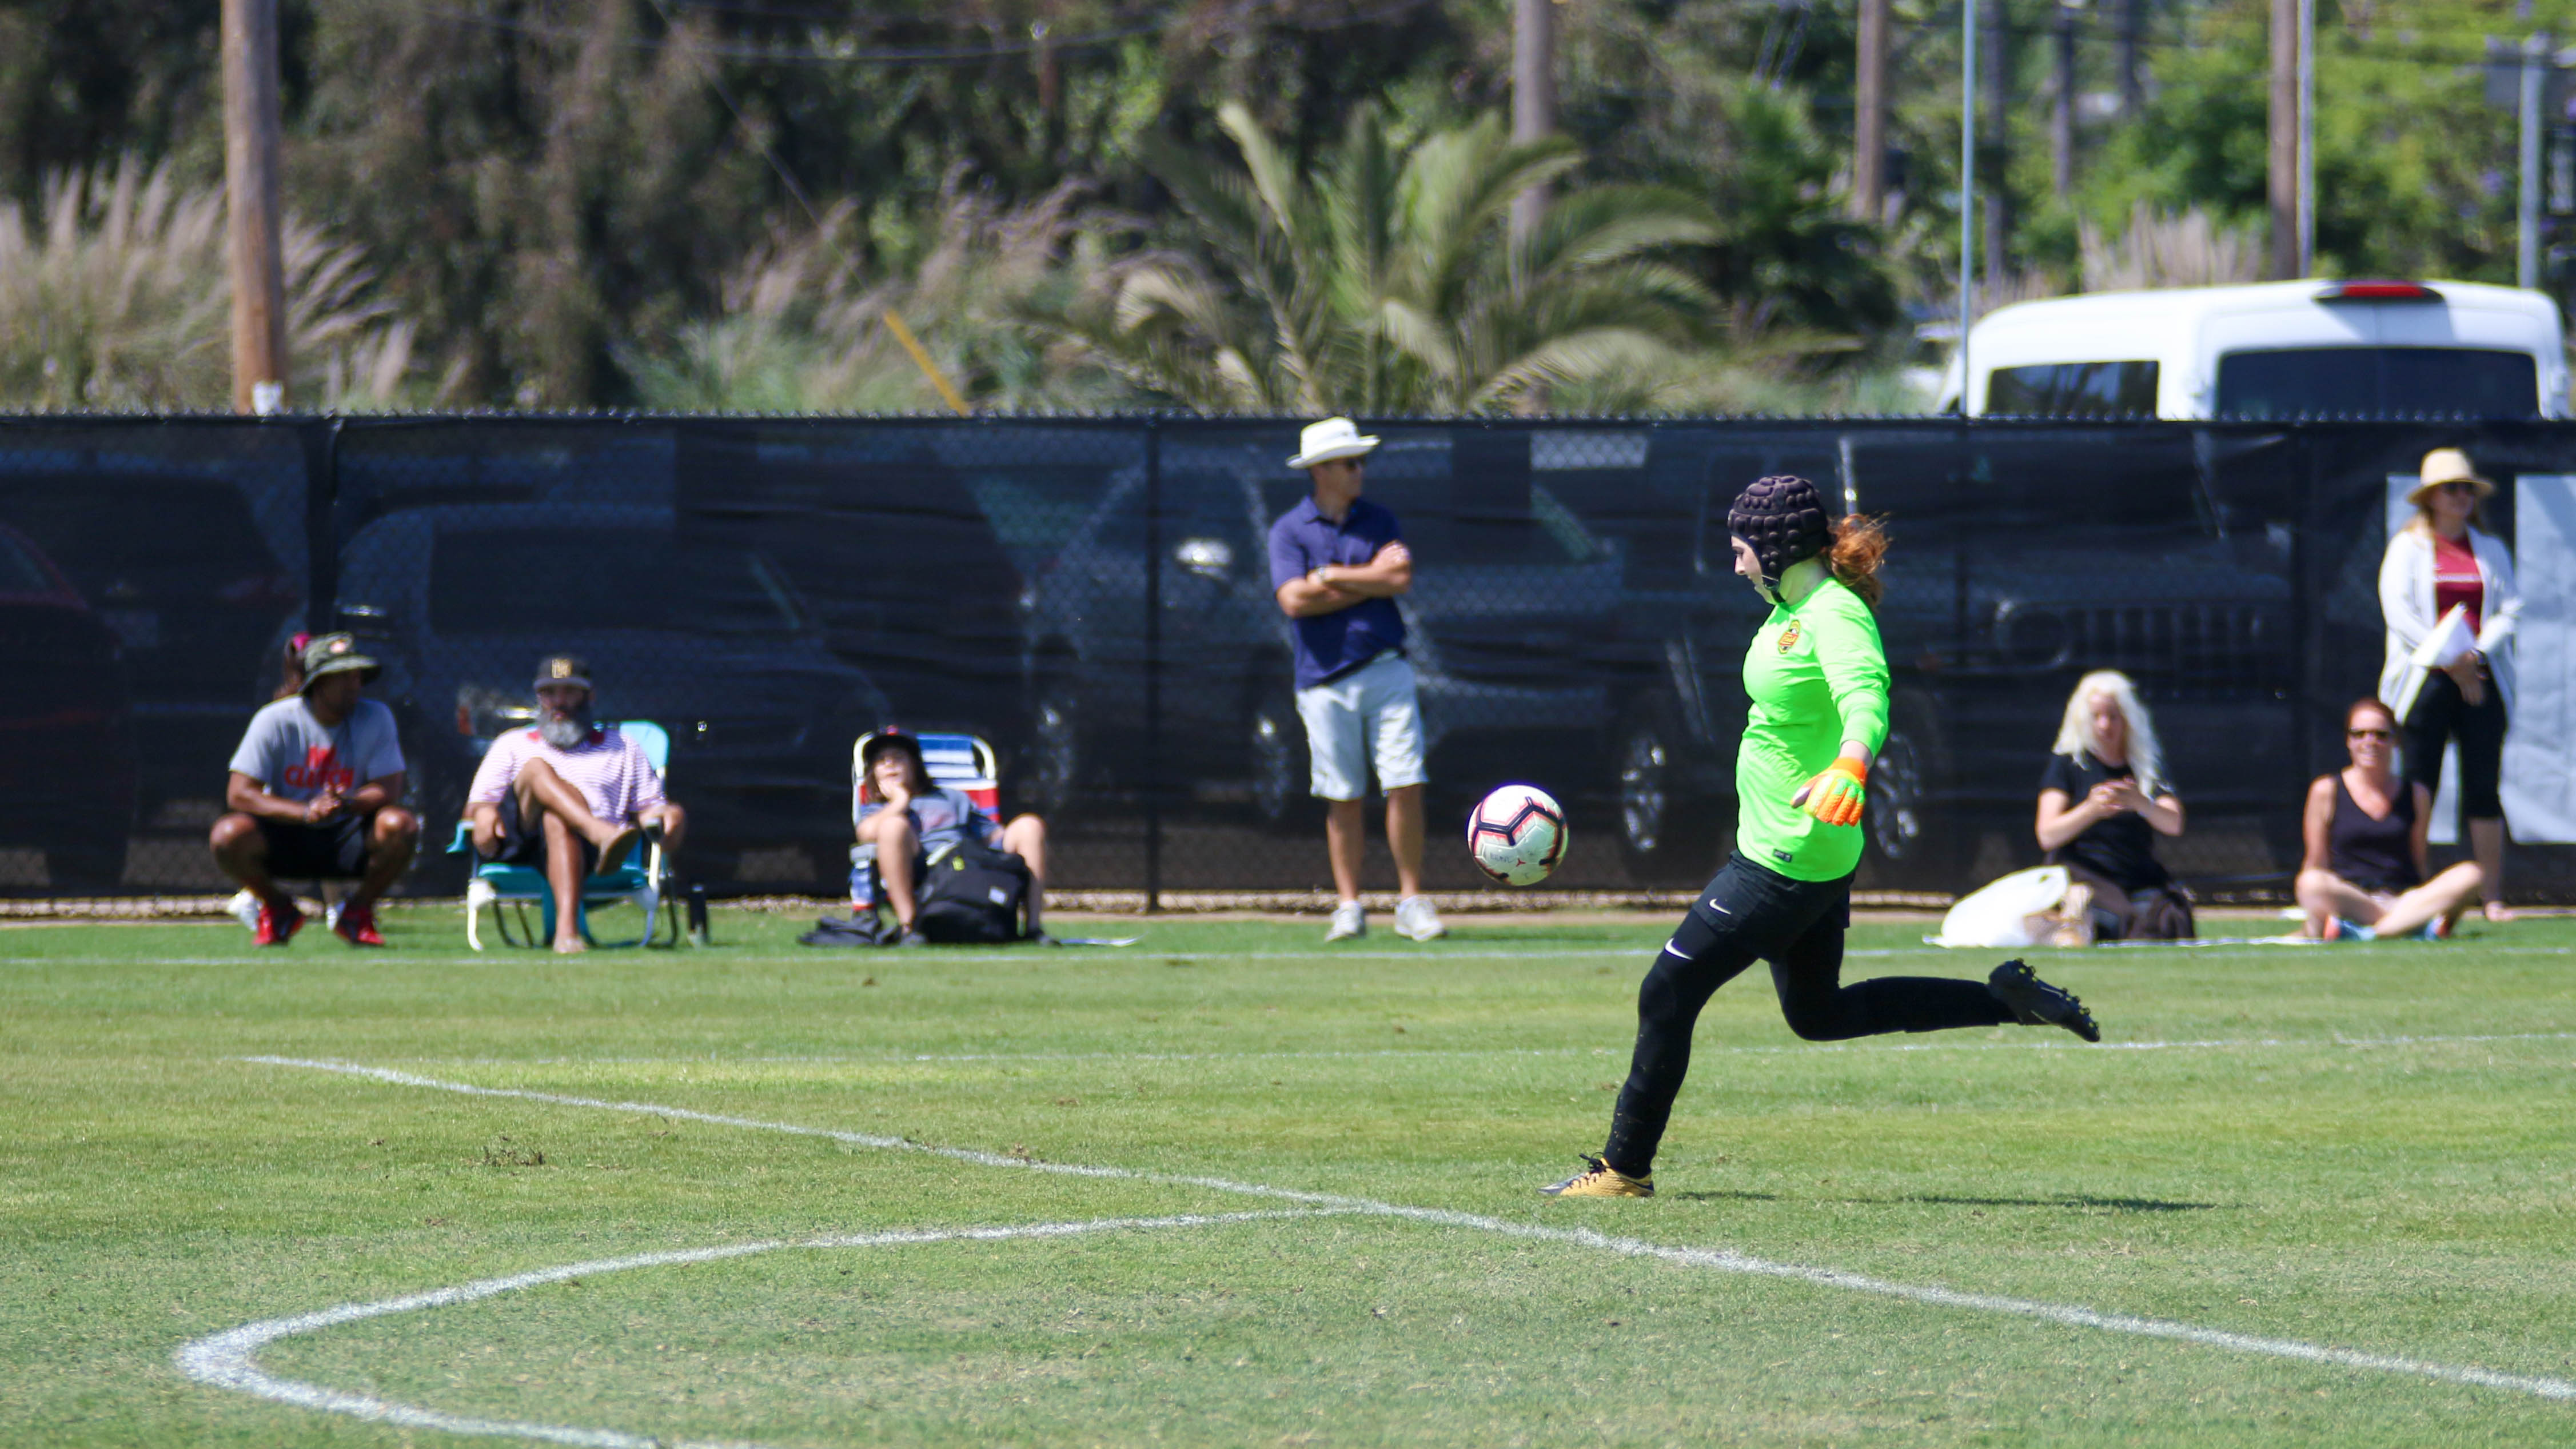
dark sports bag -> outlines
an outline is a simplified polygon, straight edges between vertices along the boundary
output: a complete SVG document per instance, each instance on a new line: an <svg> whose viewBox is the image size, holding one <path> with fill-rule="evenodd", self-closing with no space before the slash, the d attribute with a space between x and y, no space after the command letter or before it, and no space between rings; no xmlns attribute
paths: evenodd
<svg viewBox="0 0 2576 1449"><path fill-rule="evenodd" d="M916 929L933 942L944 944L1001 944L1021 939L1022 910L1034 879L1022 857L963 840L927 859L917 890Z"/></svg>

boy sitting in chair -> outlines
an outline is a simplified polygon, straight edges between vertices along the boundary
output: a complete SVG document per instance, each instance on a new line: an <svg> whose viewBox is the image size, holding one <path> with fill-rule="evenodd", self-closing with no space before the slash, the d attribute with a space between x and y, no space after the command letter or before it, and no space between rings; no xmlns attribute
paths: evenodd
<svg viewBox="0 0 2576 1449"><path fill-rule="evenodd" d="M1028 939L1046 941L1041 925L1045 872L1045 827L1039 816L1022 814L1001 827L979 812L968 793L932 782L917 738L890 728L868 742L861 763L863 773L854 800L857 840L875 847L874 860L879 892L896 917L896 932L890 943L904 947L929 943L918 925L922 865L930 858L964 840L1020 857L1027 867L1026 926Z"/></svg>
<svg viewBox="0 0 2576 1449"><path fill-rule="evenodd" d="M467 809L478 859L542 869L556 901L553 949L561 954L585 951L577 906L585 877L616 867L646 828L659 829L665 850L677 851L685 826L684 812L665 798L663 784L640 744L594 722L590 671L579 658L560 654L542 661L536 682L538 727L504 734L486 752L469 790Z"/></svg>

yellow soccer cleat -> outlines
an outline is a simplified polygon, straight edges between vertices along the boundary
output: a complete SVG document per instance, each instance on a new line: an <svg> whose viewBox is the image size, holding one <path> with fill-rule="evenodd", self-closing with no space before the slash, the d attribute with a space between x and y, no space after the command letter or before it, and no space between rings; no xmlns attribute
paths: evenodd
<svg viewBox="0 0 2576 1449"><path fill-rule="evenodd" d="M1611 1167L1599 1156L1585 1155L1583 1159L1589 1164L1587 1170L1567 1179L1540 1189L1543 1195L1563 1197L1651 1198L1655 1193L1650 1174L1644 1177L1631 1177Z"/></svg>

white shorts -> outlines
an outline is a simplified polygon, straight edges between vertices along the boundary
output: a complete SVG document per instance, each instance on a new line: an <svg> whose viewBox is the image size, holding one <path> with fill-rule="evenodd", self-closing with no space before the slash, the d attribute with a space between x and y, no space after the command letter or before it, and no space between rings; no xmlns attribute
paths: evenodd
<svg viewBox="0 0 2576 1449"><path fill-rule="evenodd" d="M1371 760L1381 792L1425 783L1422 732L1414 670L1404 657L1390 652L1337 679L1296 691L1297 706L1311 750L1311 794L1333 802L1364 799Z"/></svg>

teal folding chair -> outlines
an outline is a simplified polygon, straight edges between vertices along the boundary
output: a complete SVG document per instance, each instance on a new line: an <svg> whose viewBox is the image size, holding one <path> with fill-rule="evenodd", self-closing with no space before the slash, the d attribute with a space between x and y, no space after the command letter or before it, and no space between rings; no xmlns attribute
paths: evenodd
<svg viewBox="0 0 2576 1449"><path fill-rule="evenodd" d="M520 865L478 862L469 881L465 901L467 939L472 950L484 950L479 928L482 910L491 908L503 942L514 947L533 948L552 941L558 905L544 871ZM599 945L591 930L591 909L629 903L640 909L644 928L637 940L613 942L617 948L651 946L657 929L657 912L668 918L670 939L662 944L676 944L679 934L678 903L670 881L666 854L657 831L628 853L627 861L586 878L577 907L577 928L585 941ZM660 725L649 721L628 721L613 726L642 746L652 766L667 779L668 735ZM474 855L470 822L460 820L448 854ZM538 931L529 933L527 914L531 905L538 909Z"/></svg>

